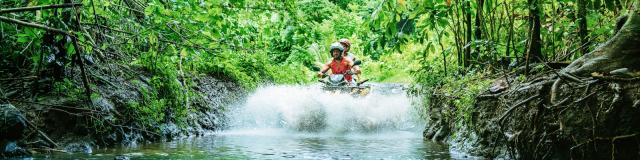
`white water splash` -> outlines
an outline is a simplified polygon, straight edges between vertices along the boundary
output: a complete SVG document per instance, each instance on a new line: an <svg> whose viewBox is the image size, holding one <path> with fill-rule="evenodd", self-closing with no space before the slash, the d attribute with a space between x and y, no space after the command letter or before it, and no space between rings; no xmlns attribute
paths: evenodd
<svg viewBox="0 0 640 160"><path fill-rule="evenodd" d="M334 133L363 132L400 131L422 131L424 127L416 107L412 106L413 100L403 93L385 94L373 92L364 97L355 97L348 95L325 92L317 86L304 87L300 86L270 86L261 88L251 95L244 104L240 105L232 111L230 118L231 129L285 129L294 131ZM374 91L377 87L373 85Z"/></svg>

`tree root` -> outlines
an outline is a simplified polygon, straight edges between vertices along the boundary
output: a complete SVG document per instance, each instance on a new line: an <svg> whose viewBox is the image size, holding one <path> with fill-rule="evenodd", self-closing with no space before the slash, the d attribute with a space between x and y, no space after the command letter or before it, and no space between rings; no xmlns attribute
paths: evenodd
<svg viewBox="0 0 640 160"><path fill-rule="evenodd" d="M610 104L608 109L604 112L607 114L611 112L617 103L621 102L622 100L621 95L622 87L617 83L611 83L609 86L612 91L614 92L614 96Z"/></svg>
<svg viewBox="0 0 640 160"><path fill-rule="evenodd" d="M597 94L595 93L597 92L593 92L577 100L573 101L573 103L579 103L585 100L593 95Z"/></svg>
<svg viewBox="0 0 640 160"><path fill-rule="evenodd" d="M636 107L640 106L639 95L637 89L632 90L627 88L636 88L640 79L635 71L640 70L637 64L640 51L637 47L640 27L640 0L635 0L634 7L624 27L606 43L572 63L554 76L547 74L551 83L544 83L540 89L538 79L522 82L525 86L513 87L510 92L503 95L481 95L476 98L493 98L485 102L481 102L483 109L499 126L499 133L490 133L499 137L507 138L504 131L522 131L519 135L511 142L502 142L513 158L528 159L566 158L593 159L605 159L610 155L611 159L629 158L633 159L638 147L634 142L640 138L636 122L639 111L635 108L625 108L629 105ZM626 78L598 74L588 75L594 72L601 73L610 73L621 68L629 68L631 72L623 74ZM500 108L510 107L500 116L490 112L497 110L491 107L497 100ZM533 107L539 101L529 102L542 95L542 102ZM517 122L504 122L508 119L514 119L519 118ZM524 109L515 109L526 104L530 108ZM531 91L538 91L534 97L524 97L534 93ZM501 98L508 97L507 104ZM615 136L613 137L598 137L600 136Z"/></svg>
<svg viewBox="0 0 640 160"><path fill-rule="evenodd" d="M575 76L574 76L569 73L561 72L560 75L560 77L563 77L569 80L571 80L578 83L584 83L584 81L580 79Z"/></svg>
<svg viewBox="0 0 640 160"><path fill-rule="evenodd" d="M610 76L596 75L592 75L593 78L601 80L611 81L615 81L630 82L635 82L640 81L640 77L626 78Z"/></svg>
<svg viewBox="0 0 640 160"><path fill-rule="evenodd" d="M510 114L515 108L528 102L534 99L539 97L540 95L538 94L536 95L535 95L512 106L504 113L502 115L498 120L498 124L499 123L501 124L506 116Z"/></svg>
<svg viewBox="0 0 640 160"><path fill-rule="evenodd" d="M556 108L566 103L567 101L568 103L569 97L568 97L564 99L559 102L554 104L552 102L552 106L551 108L547 108L547 109Z"/></svg>
<svg viewBox="0 0 640 160"><path fill-rule="evenodd" d="M502 93L490 94L482 94L477 96L476 99L484 99L497 98L504 94L506 92L500 92Z"/></svg>
<svg viewBox="0 0 640 160"><path fill-rule="evenodd" d="M551 87L550 94L550 103L553 105L557 104L555 103L557 95L557 91L559 87L562 80L562 78L557 78L556 80Z"/></svg>
<svg viewBox="0 0 640 160"><path fill-rule="evenodd" d="M556 104L558 88L562 85L562 80L565 79L570 80L577 83L582 84L586 83L585 82L585 81L572 75L568 73L561 72L556 74L560 77L556 79L551 87L550 94L550 103L554 106L558 105ZM587 85L587 91L589 87Z"/></svg>
<svg viewBox="0 0 640 160"><path fill-rule="evenodd" d="M611 159L614 160L615 158L615 143L617 140L635 137L639 135L640 133L634 133L632 134L622 135L611 137L595 137L586 141L571 147L570 150L570 154L573 158L573 154L572 156L574 150L580 148L585 145L591 143L592 143L597 140L599 140L610 141L611 147Z"/></svg>
<svg viewBox="0 0 640 160"><path fill-rule="evenodd" d="M617 136L612 138L611 141L611 159L614 160L615 160L615 141L619 139L622 139L634 137L638 135L640 133L633 133L633 134Z"/></svg>
<svg viewBox="0 0 640 160"><path fill-rule="evenodd" d="M91 72L89 72L91 76L92 74L92 77L96 78L102 82L104 82L104 83L113 87L114 87L118 88L119 87L108 80L101 76L94 73L90 71Z"/></svg>
<svg viewBox="0 0 640 160"><path fill-rule="evenodd" d="M526 150L533 151L533 153L526 152L522 155L516 155L525 158L542 157L549 158L554 151L555 146L551 146L547 143L557 135L561 137L563 130L569 131L567 127L571 127L575 129L573 124L564 124L561 115L569 109L581 108L583 106L588 108L591 114L589 127L590 131L586 132L588 141L579 142L579 137L573 137L572 144L581 143L572 147L568 150L571 157L581 157L579 154L575 156L577 149L583 153L582 157L587 156L590 154L588 150L596 152L606 151L606 144L604 148L593 141L600 140L610 140L612 144L611 151L612 156L620 156L621 151L615 152L616 145L613 139L618 140L625 138L634 137L639 133L608 138L597 137L599 132L598 131L603 129L598 127L600 114L610 112L614 113L614 106L618 105L623 100L622 95L625 90L623 85L616 83L609 83L609 87L604 83L599 83L596 88L591 86L594 82L599 82L599 79L585 81L581 80L584 85L569 88L584 88L576 92L570 92L577 94L563 95L559 98L560 85L568 80L572 83L579 82L566 77L561 77L554 80L548 93L555 97L551 103L541 104L539 112L531 112L535 118L530 118L533 122L529 125L521 126L527 128L517 138L509 143L508 147L511 153L522 153L517 150ZM500 126L500 133L504 133L502 129L506 119L515 111L517 107L525 104L545 93L543 92L519 102L513 105L496 120ZM601 108L607 110L606 112L599 109L593 110L598 106L585 106L581 104L592 103L594 95L603 96L609 96L598 94L604 92L597 87L603 87L609 89L608 93L612 93L611 101L602 103ZM554 132L544 132L550 126L555 124L548 124L540 125L539 122L548 120L549 113L554 114L560 127ZM491 98L495 97L499 98L503 95L496 95L488 94L479 96L476 98ZM534 144L527 144L523 142L526 140L534 140ZM562 109L555 113L554 109ZM581 149L587 144L587 148ZM546 112L545 110L551 110L551 112ZM608 109L602 108L608 106ZM502 106L508 105L503 103Z"/></svg>
<svg viewBox="0 0 640 160"><path fill-rule="evenodd" d="M34 148L30 150L37 151L50 153L52 152L67 153L67 154L70 153L64 150L57 149L51 148Z"/></svg>

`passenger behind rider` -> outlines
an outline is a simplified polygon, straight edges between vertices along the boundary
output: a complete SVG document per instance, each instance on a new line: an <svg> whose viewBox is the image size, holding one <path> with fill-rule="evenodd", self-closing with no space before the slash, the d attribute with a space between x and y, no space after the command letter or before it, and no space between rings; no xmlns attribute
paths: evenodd
<svg viewBox="0 0 640 160"><path fill-rule="evenodd" d="M357 80L363 80L360 78L361 72L360 65L355 63L357 59L356 59L355 55L350 52L349 53L351 44L349 40L345 38L339 39L340 45L341 43L345 50L343 56L344 57L345 57L352 60L354 63L354 67L353 65L352 69L355 74L357 78Z"/></svg>
<svg viewBox="0 0 640 160"><path fill-rule="evenodd" d="M353 62L350 58L345 58L343 57L345 50L341 43L336 42L330 45L330 54L331 54L333 58L327 63L326 63L318 73L318 77L320 78L324 77L325 73L330 69L332 74L343 74L345 79L350 85L354 85L356 83L353 80L352 74L354 74L352 70L351 70L354 63Z"/></svg>

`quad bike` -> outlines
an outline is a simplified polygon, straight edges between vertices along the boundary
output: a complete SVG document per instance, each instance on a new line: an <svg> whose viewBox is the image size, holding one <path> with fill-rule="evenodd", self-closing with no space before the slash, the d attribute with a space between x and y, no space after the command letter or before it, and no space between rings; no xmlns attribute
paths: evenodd
<svg viewBox="0 0 640 160"><path fill-rule="evenodd" d="M344 75L345 74L332 74L328 76L324 76L328 78L318 80L324 85L322 85L322 89L329 92L338 93L347 93L352 95L353 96L364 96L368 95L371 89L371 86L367 85L363 85L363 83L367 82L369 80L363 80L363 81L352 84L351 84L345 80Z"/></svg>

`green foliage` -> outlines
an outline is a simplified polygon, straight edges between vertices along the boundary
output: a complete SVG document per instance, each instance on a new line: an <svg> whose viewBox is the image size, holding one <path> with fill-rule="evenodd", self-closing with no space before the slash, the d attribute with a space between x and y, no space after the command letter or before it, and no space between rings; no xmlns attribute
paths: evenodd
<svg viewBox="0 0 640 160"><path fill-rule="evenodd" d="M336 12L340 10L339 7L332 3L327 0L303 0L296 3L300 13L296 14L301 14L300 17L308 17L304 19L313 21L318 23L324 21L322 20L328 19Z"/></svg>
<svg viewBox="0 0 640 160"><path fill-rule="evenodd" d="M198 64L197 68L203 72L218 75L225 75L235 80L247 89L255 89L259 84L271 82L278 83L305 83L310 81L309 76L309 70L299 63L281 64L274 64L268 60L266 53L251 54L242 52L234 53L226 52L215 56L204 58L204 62Z"/></svg>
<svg viewBox="0 0 640 160"><path fill-rule="evenodd" d="M84 91L80 88L77 86L81 86L79 84L75 84L74 81L70 80L71 79L64 78L62 81L53 83L53 93L60 95L63 95L70 98L75 99L81 99L81 95L82 97L84 95Z"/></svg>
<svg viewBox="0 0 640 160"><path fill-rule="evenodd" d="M140 125L151 130L156 130L160 129L157 126L163 122L164 118L164 110L166 107L166 101L163 99L159 100L152 100L148 102L143 105L137 102L131 102L127 104L127 116L136 117L132 120L136 122Z"/></svg>
<svg viewBox="0 0 640 160"><path fill-rule="evenodd" d="M151 72L155 76L151 77L150 84L154 90L142 90L144 102L141 104L133 104L129 106L143 116L151 116L149 120L141 121L145 124L155 125L154 123L160 122L165 115L148 115L151 114L158 114L166 112L173 113L167 120L175 122L179 125L185 125L188 112L187 106L189 105L187 99L193 95L189 94L189 80L184 77L179 77L179 64L182 64L183 59L181 57L188 53L184 50L178 52L173 47L169 47L164 53L159 54L152 49L149 51L142 54L139 61L134 61L134 63L138 63Z"/></svg>
<svg viewBox="0 0 640 160"><path fill-rule="evenodd" d="M120 123L125 123L132 122L138 126L146 130L158 132L160 128L159 127L162 123L167 121L167 119L172 117L167 117L166 113L170 112L170 110L181 106L177 106L170 104L176 102L172 99L166 98L161 97L160 92L153 89L142 86L140 81L135 81L135 83L139 88L141 94L142 100L138 102L138 101L128 101L126 107L123 111L123 117L119 118ZM172 111L177 112L179 116L174 117L177 124L181 125L185 125L184 119L187 115L180 115L178 111ZM152 79L152 83L158 83L157 80Z"/></svg>
<svg viewBox="0 0 640 160"><path fill-rule="evenodd" d="M368 59L364 59L365 63L361 66L365 69L363 75L375 81L384 82L396 82L409 83L413 82L416 77L411 75L412 71L417 69L421 66L418 58L417 58L424 48L420 45L411 43L412 44L407 44L402 47L401 48L402 53L388 54L383 55L377 60ZM432 66L435 64L425 65L426 66Z"/></svg>
<svg viewBox="0 0 640 160"><path fill-rule="evenodd" d="M464 123L470 124L471 120L471 115L473 111L475 99L482 91L486 91L490 84L491 84L491 80L481 73L470 73L470 74L461 78L448 77L443 80L445 85L436 92L441 93L447 93L451 95L460 98L453 101L456 108L456 117L461 117Z"/></svg>
<svg viewBox="0 0 640 160"><path fill-rule="evenodd" d="M360 5L368 1L364 0L330 0L331 2L335 4L341 8L348 8L350 4L351 5Z"/></svg>

